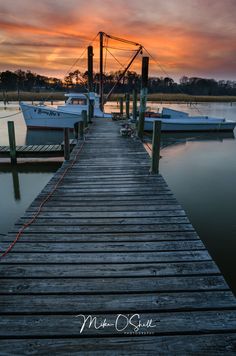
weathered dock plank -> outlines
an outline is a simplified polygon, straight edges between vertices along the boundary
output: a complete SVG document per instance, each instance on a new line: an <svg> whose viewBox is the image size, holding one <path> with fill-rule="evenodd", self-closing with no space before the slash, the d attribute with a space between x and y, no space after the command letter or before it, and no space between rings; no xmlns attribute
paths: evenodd
<svg viewBox="0 0 236 356"><path fill-rule="evenodd" d="M19 339L15 341L11 339L2 340L0 346L0 351L9 350L9 352L14 351L15 355L23 355L26 349L29 354L47 355L51 353L59 355L68 355L76 356L80 353L86 355L101 355L105 356L116 355L133 355L142 356L146 354L151 355L179 355L195 355L235 355L236 341L235 333L213 334L207 335L189 335L153 336L132 337L128 336L125 337L93 338L93 343L97 347L92 349L92 344L90 338L62 338L58 339L52 338L42 339L38 338L26 339Z"/></svg>
<svg viewBox="0 0 236 356"><path fill-rule="evenodd" d="M82 145L80 141L73 151L69 162L65 162L6 236L1 237L2 252L13 241L20 228L32 219L42 201L46 198L67 168L67 173L34 222L26 228L20 239L8 255L1 259L0 270L0 354L22 355L46 355L53 353L64 355L88 354L93 355L180 355L225 354L234 355L236 351L236 300L220 272L178 202L161 175L149 175L150 159L139 140L119 136L119 123L101 119L94 120L80 154L76 157ZM49 145L37 148L43 154L50 149ZM85 323L83 328L83 315L96 319Z"/></svg>
<svg viewBox="0 0 236 356"><path fill-rule="evenodd" d="M58 157L62 157L64 156L64 152L63 145L57 145L49 144L51 145L44 144L46 145L26 145L16 146L16 152L17 158L39 158ZM0 146L0 158L9 158L10 156L10 150L9 146ZM70 140L70 147L71 149L76 145L75 140Z"/></svg>

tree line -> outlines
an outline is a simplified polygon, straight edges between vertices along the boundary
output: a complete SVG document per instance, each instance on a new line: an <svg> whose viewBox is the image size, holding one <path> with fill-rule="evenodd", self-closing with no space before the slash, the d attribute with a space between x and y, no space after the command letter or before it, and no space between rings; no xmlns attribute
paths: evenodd
<svg viewBox="0 0 236 356"><path fill-rule="evenodd" d="M16 70L18 71L8 71L0 72L0 89L3 91L49 91L59 91L74 90L80 92L84 92L87 85L88 73L86 72L82 73L78 70L68 73L63 80L53 77L43 76L29 71ZM183 93L193 95L236 95L236 81L230 80L219 80L204 78L183 76L177 84L171 77L150 77L149 80L148 87L149 93ZM133 89L140 89L141 85L141 76L133 71L127 71L127 72L121 82L115 88L114 93L132 92ZM115 84L121 73L120 71L105 73L103 77L104 85L104 90L107 94ZM97 91L99 83L99 74L94 72L94 90Z"/></svg>

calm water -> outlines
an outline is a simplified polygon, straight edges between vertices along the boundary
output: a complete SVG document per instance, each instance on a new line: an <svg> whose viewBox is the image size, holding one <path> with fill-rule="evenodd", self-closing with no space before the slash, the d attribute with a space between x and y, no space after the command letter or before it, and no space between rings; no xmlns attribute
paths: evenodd
<svg viewBox="0 0 236 356"><path fill-rule="evenodd" d="M189 218L224 275L236 295L236 141L233 134L170 134L163 136L162 158L160 164L160 170L178 199L188 214ZM23 167L18 167L13 171L0 165L0 233L6 233L11 227L15 221L24 211L50 178L56 168L49 165L43 165L29 168ZM62 141L62 132L27 131L20 113L14 117L6 119L0 119L0 145L8 144L6 126L8 120L14 119L17 136L17 144L29 144L56 143ZM223 117L236 121L236 103L207 103L197 105L197 109L185 104L164 104L167 106L189 112L193 115L199 115L199 111L205 115ZM17 103L10 105L7 110L0 106L0 117L17 112L18 108ZM107 111L114 111L118 109L116 103L108 104ZM154 103L147 104L154 109L161 106Z"/></svg>

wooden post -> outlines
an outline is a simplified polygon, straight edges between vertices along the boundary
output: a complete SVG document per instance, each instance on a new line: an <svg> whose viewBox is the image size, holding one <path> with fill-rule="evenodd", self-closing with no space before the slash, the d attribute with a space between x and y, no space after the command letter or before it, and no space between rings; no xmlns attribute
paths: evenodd
<svg viewBox="0 0 236 356"><path fill-rule="evenodd" d="M143 140L144 127L145 119L145 112L144 112L140 110L139 113L138 129L138 135L141 140Z"/></svg>
<svg viewBox="0 0 236 356"><path fill-rule="evenodd" d="M93 100L89 100L88 115L88 123L92 123L92 119L94 115L94 107L92 101Z"/></svg>
<svg viewBox="0 0 236 356"><path fill-rule="evenodd" d="M15 164L17 163L16 150L15 131L14 126L14 122L12 121L8 121L8 130L9 142L10 152L11 164Z"/></svg>
<svg viewBox="0 0 236 356"><path fill-rule="evenodd" d="M142 60L142 86L140 96L140 105L139 116L138 131L138 135L142 141L143 138L144 126L145 115L146 107L147 96L148 88L147 90L148 82L148 73L149 57L143 57Z"/></svg>
<svg viewBox="0 0 236 356"><path fill-rule="evenodd" d="M161 134L161 121L157 120L156 119L153 123L153 127L152 146L152 154L151 173L154 174L158 174L159 172L159 168L160 152Z"/></svg>
<svg viewBox="0 0 236 356"><path fill-rule="evenodd" d="M86 110L82 110L81 116L82 114L82 120L84 123L84 128L87 128L88 126L87 115L87 111Z"/></svg>
<svg viewBox="0 0 236 356"><path fill-rule="evenodd" d="M78 139L78 134L79 124L77 121L74 125L74 135L75 139Z"/></svg>
<svg viewBox="0 0 236 356"><path fill-rule="evenodd" d="M69 128L64 128L64 158L65 160L69 160L70 158L70 150L69 135Z"/></svg>
<svg viewBox="0 0 236 356"><path fill-rule="evenodd" d="M80 139L82 140L84 137L84 123L85 122L81 121L79 123Z"/></svg>
<svg viewBox="0 0 236 356"><path fill-rule="evenodd" d="M99 32L100 42L100 71L99 86L100 104L100 108L103 112L103 38L104 34L103 32Z"/></svg>
<svg viewBox="0 0 236 356"><path fill-rule="evenodd" d="M88 58L88 87L89 93L93 92L93 48L92 46L88 46L88 52L87 50ZM92 100L89 99L88 112L88 122L91 123L94 115L93 110L94 112L93 107Z"/></svg>
<svg viewBox="0 0 236 356"><path fill-rule="evenodd" d="M92 46L88 46L87 50L88 60L88 88L89 92L93 92L93 48Z"/></svg>
<svg viewBox="0 0 236 356"><path fill-rule="evenodd" d="M123 115L123 97L121 97L119 98L120 108L120 115Z"/></svg>
<svg viewBox="0 0 236 356"><path fill-rule="evenodd" d="M130 97L129 93L126 93L125 97L126 103L126 118L129 119L130 117Z"/></svg>
<svg viewBox="0 0 236 356"><path fill-rule="evenodd" d="M133 91L133 104L132 115L133 121L135 121L136 123L137 117L137 91L135 88Z"/></svg>

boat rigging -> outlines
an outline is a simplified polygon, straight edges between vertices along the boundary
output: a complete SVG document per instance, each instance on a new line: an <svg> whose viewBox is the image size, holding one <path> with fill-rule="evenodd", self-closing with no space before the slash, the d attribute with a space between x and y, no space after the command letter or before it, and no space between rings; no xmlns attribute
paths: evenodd
<svg viewBox="0 0 236 356"><path fill-rule="evenodd" d="M139 54L142 54L143 46L140 44L136 42L120 38L115 36L109 35L104 32L100 31L99 33L100 43L100 77L99 90L100 102L101 110L102 110L105 104L109 99L112 93L116 87L121 81L124 77L126 73L136 58ZM119 76L116 82L104 99L104 92L103 87L104 89L103 74L103 49L105 48L109 48L108 45L104 47L104 38L112 39L113 40L138 47L134 52L135 52L128 64L123 70L121 74Z"/></svg>

